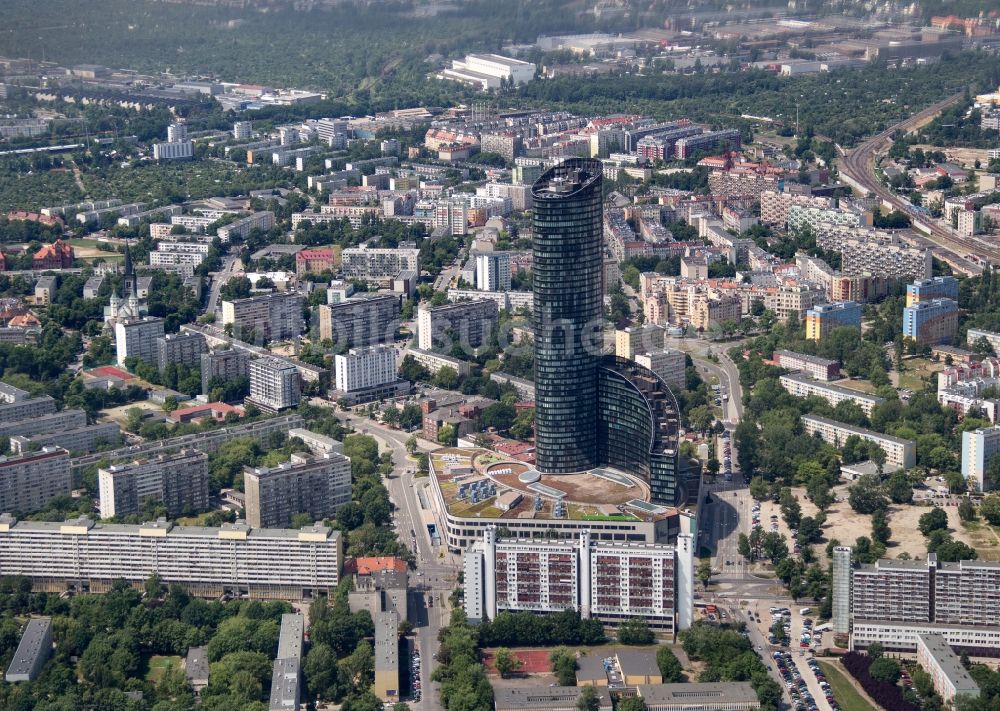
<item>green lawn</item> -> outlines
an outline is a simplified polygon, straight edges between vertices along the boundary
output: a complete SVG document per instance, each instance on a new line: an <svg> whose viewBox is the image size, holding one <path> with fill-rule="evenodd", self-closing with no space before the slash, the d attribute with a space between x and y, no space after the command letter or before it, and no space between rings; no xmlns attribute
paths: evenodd
<svg viewBox="0 0 1000 711"><path fill-rule="evenodd" d="M181 667L182 660L180 656L166 656L154 655L149 659L148 666L148 671L146 677L147 680L155 684L159 682L168 667Z"/></svg>
<svg viewBox="0 0 1000 711"><path fill-rule="evenodd" d="M845 676L838 668L827 662L818 661L833 691L833 695L843 711L875 711L875 708L862 697Z"/></svg>

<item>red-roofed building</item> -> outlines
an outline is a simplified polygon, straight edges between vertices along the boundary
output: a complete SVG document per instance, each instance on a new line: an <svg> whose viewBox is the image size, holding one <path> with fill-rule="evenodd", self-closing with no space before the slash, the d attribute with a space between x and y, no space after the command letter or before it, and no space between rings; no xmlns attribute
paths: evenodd
<svg viewBox="0 0 1000 711"><path fill-rule="evenodd" d="M309 273L319 273L325 271L332 271L336 266L336 252L332 249L304 249L295 254L296 268L296 272L300 277Z"/></svg>
<svg viewBox="0 0 1000 711"><path fill-rule="evenodd" d="M112 366L102 366L91 369L87 374L97 377L114 377L126 381L134 379L134 376L126 371Z"/></svg>
<svg viewBox="0 0 1000 711"><path fill-rule="evenodd" d="M224 421L229 413L233 413L242 418L245 413L243 408L239 406L234 406L221 402L212 402L173 410L166 419L173 423L183 423L203 420L209 417L217 421Z"/></svg>
<svg viewBox="0 0 1000 711"><path fill-rule="evenodd" d="M370 575L385 571L389 571L403 573L407 571L407 565L405 561L396 557L358 557L345 560L344 569L345 574Z"/></svg>
<svg viewBox="0 0 1000 711"><path fill-rule="evenodd" d="M59 226L63 226L63 222L59 217L43 215L35 212L21 211L10 211L6 216L9 221L28 221L37 222L44 225L52 227Z"/></svg>
<svg viewBox="0 0 1000 711"><path fill-rule="evenodd" d="M28 313L16 315L8 321L8 327L13 328L31 328L40 326L41 324L40 320L33 313L29 312Z"/></svg>
<svg viewBox="0 0 1000 711"><path fill-rule="evenodd" d="M72 268L75 257L73 247L57 239L53 244L45 245L34 254L32 268L38 270Z"/></svg>

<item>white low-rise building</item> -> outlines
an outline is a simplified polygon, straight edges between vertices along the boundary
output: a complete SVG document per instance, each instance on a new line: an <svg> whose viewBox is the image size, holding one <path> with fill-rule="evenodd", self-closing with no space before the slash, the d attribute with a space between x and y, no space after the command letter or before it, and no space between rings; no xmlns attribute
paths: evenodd
<svg viewBox="0 0 1000 711"><path fill-rule="evenodd" d="M801 419L806 433L810 435L818 435L826 442L838 448L843 447L847 439L853 435L863 440L877 444L886 454L886 464L899 468L908 469L916 466L916 442L876 432L826 418L813 415L803 415Z"/></svg>

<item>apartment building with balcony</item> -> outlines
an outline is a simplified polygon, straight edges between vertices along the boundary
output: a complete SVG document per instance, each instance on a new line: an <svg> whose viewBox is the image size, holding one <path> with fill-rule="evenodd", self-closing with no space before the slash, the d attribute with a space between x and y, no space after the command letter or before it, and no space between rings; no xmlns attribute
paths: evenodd
<svg viewBox="0 0 1000 711"><path fill-rule="evenodd" d="M828 335L834 328L847 327L861 329L862 308L858 303L851 301L815 305L806 312L806 339L811 340L820 340Z"/></svg>
<svg viewBox="0 0 1000 711"><path fill-rule="evenodd" d="M957 302L959 295L959 284L957 279L951 276L941 276L916 280L906 286L906 306L910 307L917 303L939 299L949 299Z"/></svg>
<svg viewBox="0 0 1000 711"><path fill-rule="evenodd" d="M789 220L789 210L794 206L813 208L817 210L827 210L835 208L835 202L832 198L824 197L814 197L810 195L800 195L772 190L765 190L760 194L761 210L761 223L781 228L785 228Z"/></svg>
<svg viewBox="0 0 1000 711"><path fill-rule="evenodd" d="M920 345L930 345L949 344L954 341L958 324L958 303L950 298L936 298L928 301L919 301L903 308L903 317L902 332L905 339Z"/></svg>
<svg viewBox="0 0 1000 711"><path fill-rule="evenodd" d="M582 531L577 541L498 539L492 526L462 556L466 582L465 609L470 620L494 619L499 610L530 611L541 613L576 609L584 618L595 618L613 627L628 619L642 617L654 628L671 634L690 626L693 612L693 552L691 535L681 534L676 545L594 542L589 531Z"/></svg>
<svg viewBox="0 0 1000 711"><path fill-rule="evenodd" d="M498 321L498 309L495 301L487 299L462 301L436 307L426 308L422 306L418 309L418 345L420 349L430 351L436 346L453 343L475 349L486 343Z"/></svg>
<svg viewBox="0 0 1000 711"><path fill-rule="evenodd" d="M880 560L870 565L852 565L849 547L837 548L833 563L835 627L850 632L850 649L863 649L876 642L890 652L916 653L920 634L940 634L946 643L960 653L994 656L1000 651L1000 627L995 623L1000 616L1000 563L993 561L965 560L956 562L939 562L932 552L924 560Z"/></svg>
<svg viewBox="0 0 1000 711"><path fill-rule="evenodd" d="M138 525L98 523L85 517L61 522L21 521L6 513L0 517L0 568L7 574L30 578L34 591L56 593L100 593L110 591L117 580L125 580L140 589L152 574L157 574L166 585L177 583L194 595L214 599L227 594L238 598L300 600L335 594L343 561L341 534L319 524L298 529L256 529L239 520L216 528L176 526L163 519Z"/></svg>
<svg viewBox="0 0 1000 711"><path fill-rule="evenodd" d="M278 528L291 525L293 515L308 512L316 521L335 516L337 509L351 500L351 459L337 451L319 454L292 454L290 460L274 467L244 468L247 522L253 527Z"/></svg>
<svg viewBox="0 0 1000 711"><path fill-rule="evenodd" d="M234 337L247 341L250 337L272 341L293 338L301 334L303 329L303 295L293 292L281 292L231 300L223 300L222 305L223 325L232 325Z"/></svg>

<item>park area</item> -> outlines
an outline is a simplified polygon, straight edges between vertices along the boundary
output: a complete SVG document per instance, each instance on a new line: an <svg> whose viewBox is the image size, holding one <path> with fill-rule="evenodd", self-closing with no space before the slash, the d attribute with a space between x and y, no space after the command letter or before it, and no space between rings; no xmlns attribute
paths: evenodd
<svg viewBox="0 0 1000 711"><path fill-rule="evenodd" d="M818 661L832 689L834 696L842 711L875 711L876 707L865 699L862 694L852 683L848 677L838 665L825 661Z"/></svg>
<svg viewBox="0 0 1000 711"><path fill-rule="evenodd" d="M172 668L179 669L182 667L182 657L173 655L169 656L154 655L149 658L146 679L154 684L159 683L166 673L168 669Z"/></svg>

